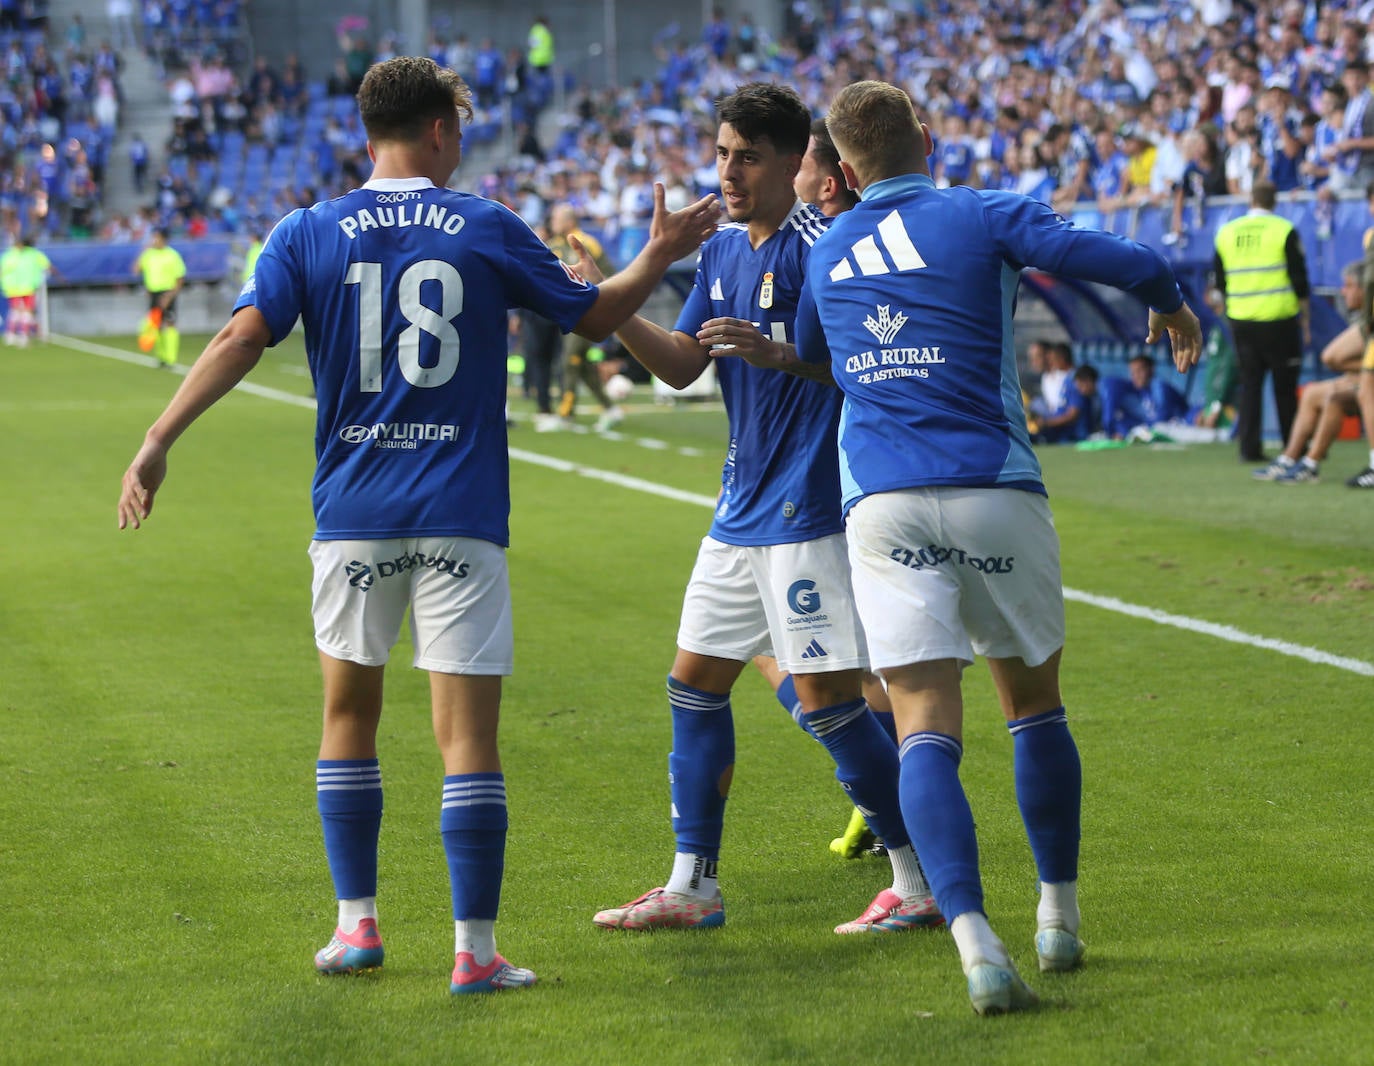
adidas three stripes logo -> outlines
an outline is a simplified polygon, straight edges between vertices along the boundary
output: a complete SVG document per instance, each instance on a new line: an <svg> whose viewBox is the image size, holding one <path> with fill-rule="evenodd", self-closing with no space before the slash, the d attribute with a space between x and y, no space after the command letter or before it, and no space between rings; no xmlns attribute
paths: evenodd
<svg viewBox="0 0 1374 1066"><path fill-rule="evenodd" d="M876 234L870 234L851 245L850 254L830 270L829 277L833 283L855 277L857 273L867 277L923 269L927 265L917 250L898 212L894 209L878 225Z"/></svg>

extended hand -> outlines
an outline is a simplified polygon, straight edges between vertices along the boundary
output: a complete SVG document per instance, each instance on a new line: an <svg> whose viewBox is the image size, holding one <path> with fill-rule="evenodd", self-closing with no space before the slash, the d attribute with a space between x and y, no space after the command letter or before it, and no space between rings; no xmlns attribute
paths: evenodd
<svg viewBox="0 0 1374 1066"><path fill-rule="evenodd" d="M118 507L118 528L122 530L131 525L136 529L141 528L141 521L149 516L152 509L154 496L165 478L167 470L166 450L161 446L150 441L145 443L124 475Z"/></svg>
<svg viewBox="0 0 1374 1066"><path fill-rule="evenodd" d="M715 194L710 194L676 212L667 212L665 204L665 189L661 182L654 184L654 209L650 229L650 243L660 243L674 261L692 253L715 232L719 216L718 200Z"/></svg>
<svg viewBox="0 0 1374 1066"><path fill-rule="evenodd" d="M1149 310L1147 344L1154 344L1166 331L1170 340L1175 367L1182 373L1196 364L1201 356L1203 341L1199 320L1185 302L1172 314L1163 314L1153 309Z"/></svg>
<svg viewBox="0 0 1374 1066"><path fill-rule="evenodd" d="M599 284L606 279L580 240L575 235L569 235L569 243L571 248L579 257L577 262L572 265L572 269L587 282L594 285Z"/></svg>

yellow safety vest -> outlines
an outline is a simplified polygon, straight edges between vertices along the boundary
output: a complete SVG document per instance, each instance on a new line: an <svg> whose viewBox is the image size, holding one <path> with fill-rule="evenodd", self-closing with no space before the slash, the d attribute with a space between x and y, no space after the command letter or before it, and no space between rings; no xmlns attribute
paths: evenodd
<svg viewBox="0 0 1374 1066"><path fill-rule="evenodd" d="M1215 248L1225 274L1227 318L1243 321L1275 321L1293 318L1299 314L1300 304L1288 273L1285 246L1293 225L1285 219L1267 212L1248 213L1225 224L1216 233Z"/></svg>
<svg viewBox="0 0 1374 1066"><path fill-rule="evenodd" d="M528 60L531 66L541 68L550 66L554 60L554 41L552 33L548 27L541 23L536 23L531 27L528 37Z"/></svg>

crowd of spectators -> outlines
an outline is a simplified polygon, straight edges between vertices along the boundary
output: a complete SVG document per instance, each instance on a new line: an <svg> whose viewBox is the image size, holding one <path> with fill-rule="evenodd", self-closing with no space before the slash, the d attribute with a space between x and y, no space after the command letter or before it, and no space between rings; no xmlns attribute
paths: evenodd
<svg viewBox="0 0 1374 1066"><path fill-rule="evenodd" d="M567 110L541 125L555 99L552 26L537 21L527 42L499 42L438 24L426 47L436 60L459 71L472 87L479 110L467 143L481 143L511 122L517 150L513 160L489 173L459 172L460 182L507 203L537 226L553 204L568 201L621 262L637 247L652 208L652 181L664 181L673 206L715 188L713 100L746 79L779 79L795 86L819 115L840 87L859 77L888 80L909 89L936 140L932 168L938 182L1021 190L1093 224L1097 213L1154 203L1170 211L1173 234L1186 233L1188 205L1207 195L1247 193L1256 180L1324 195L1363 189L1374 176L1374 108L1369 108L1370 2L1160 0L1124 6L1116 0L917 0L795 0L780 36L717 10L695 41L666 32L653 42L657 72L628 84L600 89L570 87ZM1 204L37 232L86 232L105 166L134 166L155 223L189 235L263 229L291 208L344 190L366 177L368 163L351 96L369 65L401 47L393 36L371 37L366 19L344 16L337 25L339 56L331 71L306 71L295 56L245 67L235 49L241 0L107 0L112 41L90 47L76 19L56 61L51 40L11 35L7 87L0 97ZM132 144L129 158L109 159L109 137L118 119L119 50L139 46L165 69L175 126L166 145ZM142 221L110 216L106 236L139 230Z"/></svg>
<svg viewBox="0 0 1374 1066"><path fill-rule="evenodd" d="M0 191L0 228L6 232L51 237L58 234L91 235L100 203L100 186L120 115L119 58L108 41L91 42L79 16L73 19L61 43L52 39L44 7L17 3L0 5Z"/></svg>
<svg viewBox="0 0 1374 1066"><path fill-rule="evenodd" d="M931 166L938 182L1019 190L1093 223L1100 213L1154 203L1171 212L1171 240L1186 230L1185 207L1208 195L1244 195L1261 178L1288 192L1361 193L1374 175L1374 108L1369 108L1370 4L1170 0L1123 5L1114 0L1046 4L1036 0L944 0L899 5L873 0L821 4L800 0L791 6L784 34L775 40L745 17L732 21L718 10L697 41L657 41L658 73L633 84L579 94L550 150L527 151L512 167L478 180L480 191L503 199L533 223L556 201L572 200L593 228L630 248L648 216L650 181L660 180L682 201L715 187L712 101L745 78L786 79L819 114L840 87L860 77L887 80L909 89L937 144Z"/></svg>
<svg viewBox="0 0 1374 1066"><path fill-rule="evenodd" d="M107 24L89 28L80 12L69 15L61 27L50 26L45 6L29 0L0 0L0 229L10 236L21 232L37 238L111 236L142 232L152 222L167 221L162 199L133 219L113 216L104 210L106 179L111 166L132 166L142 185L151 157L147 144L136 138L129 159L115 158L113 150L125 97L120 75L131 50L140 49L167 78L174 103L180 92L183 72L193 72L207 96L233 79L231 68L243 58L239 0L106 0Z"/></svg>

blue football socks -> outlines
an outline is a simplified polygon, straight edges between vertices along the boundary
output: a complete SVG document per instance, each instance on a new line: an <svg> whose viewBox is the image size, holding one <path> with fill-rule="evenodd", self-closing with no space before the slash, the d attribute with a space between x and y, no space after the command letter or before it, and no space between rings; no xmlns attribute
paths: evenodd
<svg viewBox="0 0 1374 1066"><path fill-rule="evenodd" d="M735 759L735 744L730 694L711 694L688 686L670 676L667 685L673 728L673 749L669 756L670 784L677 852L718 861L723 830L724 810Z"/></svg>
<svg viewBox="0 0 1374 1066"><path fill-rule="evenodd" d="M1013 738L1015 791L1040 880L1046 883L1077 881L1081 826L1081 803L1082 777L1079 755L1062 706L1051 711L1007 723Z"/></svg>
<svg viewBox="0 0 1374 1066"><path fill-rule="evenodd" d="M934 732L917 732L908 736L901 747L900 798L904 819L941 913L951 925L958 916L968 911L985 912L973 816L958 774L963 747L954 737Z"/></svg>
<svg viewBox="0 0 1374 1066"><path fill-rule="evenodd" d="M815 735L805 721L802 703L797 694L793 677L790 673L785 675L775 694L778 701L800 727L815 739Z"/></svg>
<svg viewBox="0 0 1374 1066"><path fill-rule="evenodd" d="M383 808L383 791L378 759L358 760L318 760L317 765L317 803L322 825L327 859L338 900L375 897L377 890L377 847Z"/></svg>
<svg viewBox="0 0 1374 1066"><path fill-rule="evenodd" d="M863 813L871 828L891 850L911 842L903 821L898 791L900 765L896 749L862 698L804 714L803 721L808 730L824 745L836 763L836 776L851 800Z"/></svg>
<svg viewBox="0 0 1374 1066"><path fill-rule="evenodd" d="M459 921L478 919L496 920L504 868L504 855L508 821L506 791L503 773L449 774L444 779L440 829L449 870L454 920Z"/></svg>

